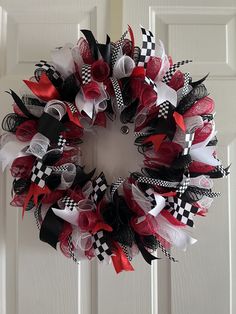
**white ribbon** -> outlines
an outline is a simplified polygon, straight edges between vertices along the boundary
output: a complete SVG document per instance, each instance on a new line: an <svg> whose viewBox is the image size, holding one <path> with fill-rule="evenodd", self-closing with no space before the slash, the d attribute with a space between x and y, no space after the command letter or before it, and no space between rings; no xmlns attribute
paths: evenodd
<svg viewBox="0 0 236 314"><path fill-rule="evenodd" d="M156 204L154 208L152 208L150 201L142 192L138 187L133 184L132 185L132 190L133 198L137 203L144 211L147 214L149 214L156 217L161 211L165 206L165 198L160 195L153 190L152 189L153 192Z"/></svg>
<svg viewBox="0 0 236 314"><path fill-rule="evenodd" d="M183 231L183 228L177 227L176 227L167 221L162 215L158 215L156 219L158 225L157 228L157 233L164 239L174 246L180 249L185 251L187 248L187 246L191 245L197 242L198 241L187 234L187 233Z"/></svg>
<svg viewBox="0 0 236 314"><path fill-rule="evenodd" d="M135 63L133 59L128 56L124 55L122 57L117 60L114 66L113 71L113 76L118 79L120 79L124 77L129 77L131 74L135 66Z"/></svg>
<svg viewBox="0 0 236 314"><path fill-rule="evenodd" d="M56 215L62 219L68 222L73 225L77 225L78 217L79 217L79 213L77 209L74 209L72 210L67 206L63 209L52 208L53 211L55 215Z"/></svg>
<svg viewBox="0 0 236 314"><path fill-rule="evenodd" d="M159 70L158 74L154 80L156 83L162 80L165 74L168 70L170 66L169 60L167 55L165 54L165 50L164 45L162 41L158 39L156 43L156 46L157 56L161 58L162 61L160 70Z"/></svg>
<svg viewBox="0 0 236 314"><path fill-rule="evenodd" d="M61 101L57 100L50 100L46 105L44 109L44 113L45 112L52 116L56 119L60 121L66 113L67 111L67 107L65 103Z"/></svg>
<svg viewBox="0 0 236 314"><path fill-rule="evenodd" d="M83 94L80 90L76 96L75 101L76 106L80 113L85 112L92 120L93 118L94 112L98 112L103 111L106 109L106 104L105 106L104 102L108 97L104 87L103 84L99 84L100 88L101 95L96 99L86 99Z"/></svg>
<svg viewBox="0 0 236 314"><path fill-rule="evenodd" d="M75 73L75 69L74 60L72 56L71 47L71 46L72 45L68 44L63 47L59 49L55 49L51 52L51 56L52 62L55 67L56 70L65 78L66 78L72 74Z"/></svg>
<svg viewBox="0 0 236 314"><path fill-rule="evenodd" d="M190 178L190 182L189 185L191 186L195 186L200 188L211 189L213 188L213 180L209 178L204 175L201 175L196 177Z"/></svg>
<svg viewBox="0 0 236 314"><path fill-rule="evenodd" d="M40 133L36 133L31 140L30 145L30 146L26 152L32 154L38 158L42 159L42 157L46 154L48 147L50 143L49 139Z"/></svg>
<svg viewBox="0 0 236 314"><path fill-rule="evenodd" d="M158 81L157 83L156 81L157 95L158 95L156 104L157 106L161 104L166 101L169 101L175 108L177 104L177 92L173 89L164 83Z"/></svg>
<svg viewBox="0 0 236 314"><path fill-rule="evenodd" d="M82 192L85 198L89 198L89 197L93 190L93 186L91 181L89 181L83 186L82 191Z"/></svg>

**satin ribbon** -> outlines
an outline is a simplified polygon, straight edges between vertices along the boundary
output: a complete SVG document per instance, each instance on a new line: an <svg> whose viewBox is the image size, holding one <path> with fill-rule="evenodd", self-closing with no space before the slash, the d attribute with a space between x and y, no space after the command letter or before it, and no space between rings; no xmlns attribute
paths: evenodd
<svg viewBox="0 0 236 314"><path fill-rule="evenodd" d="M47 243L56 249L57 244L59 240L60 235L63 230L64 222L62 219L55 215L52 209L53 208L49 208L40 228L40 235L39 233L40 240Z"/></svg>
<svg viewBox="0 0 236 314"><path fill-rule="evenodd" d="M115 248L114 253L116 254L111 256L114 268L117 274L123 271L134 271L134 269L129 261L126 256L122 249L118 243L114 242L113 245Z"/></svg>
<svg viewBox="0 0 236 314"><path fill-rule="evenodd" d="M24 82L37 97L45 101L48 101L54 99L58 99L61 97L60 96L57 90L47 76L46 73L43 73L40 78L39 82L35 82L26 80L23 80Z"/></svg>
<svg viewBox="0 0 236 314"><path fill-rule="evenodd" d="M158 258L152 255L144 246L139 235L137 234L135 234L135 240L138 247L144 259L147 263L151 265L153 260L159 259Z"/></svg>
<svg viewBox="0 0 236 314"><path fill-rule="evenodd" d="M156 105L158 106L163 103L163 102L168 101L175 107L177 106L177 92L173 89L164 83L162 82L156 82L156 86L157 94L158 95Z"/></svg>

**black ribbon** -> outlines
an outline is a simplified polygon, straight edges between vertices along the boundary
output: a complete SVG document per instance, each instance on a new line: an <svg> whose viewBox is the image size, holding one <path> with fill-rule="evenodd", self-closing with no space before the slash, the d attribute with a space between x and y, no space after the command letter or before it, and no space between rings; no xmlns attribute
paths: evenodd
<svg viewBox="0 0 236 314"><path fill-rule="evenodd" d="M89 30L84 30L86 29L80 31L84 34L85 37L88 42L92 55L94 59L94 60L98 60L98 49L97 42L94 37L93 33Z"/></svg>
<svg viewBox="0 0 236 314"><path fill-rule="evenodd" d="M109 64L110 64L111 49L110 38L107 34L106 40L106 44L102 44L97 42L94 37L93 33L89 30L81 30L85 37L88 42L92 55L94 60L98 60L99 56L99 52L100 52L103 58L103 60Z"/></svg>
<svg viewBox="0 0 236 314"><path fill-rule="evenodd" d="M138 247L144 259L147 263L151 265L152 261L158 259L160 259L154 256L150 253L147 250L144 246L144 245L139 235L136 232L135 236L135 240Z"/></svg>
<svg viewBox="0 0 236 314"><path fill-rule="evenodd" d="M24 115L31 119L36 119L36 117L29 112L29 111L23 102L20 98L14 91L10 89L10 92L6 91L6 93L10 94L12 97L15 103L19 108Z"/></svg>
<svg viewBox="0 0 236 314"><path fill-rule="evenodd" d="M40 119L39 118L38 132L42 134L47 137L50 141L54 143L58 141L59 135L65 128L63 124L55 118L47 113L44 112Z"/></svg>
<svg viewBox="0 0 236 314"><path fill-rule="evenodd" d="M99 50L102 56L104 61L109 64L110 64L111 48L110 42L110 38L107 34L106 40L106 44L97 44Z"/></svg>
<svg viewBox="0 0 236 314"><path fill-rule="evenodd" d="M64 224L64 220L59 217L55 215L51 208L49 208L45 217L42 223L39 236L41 241L45 242L52 246L52 247L56 249L57 244L59 241L59 237L63 229Z"/></svg>

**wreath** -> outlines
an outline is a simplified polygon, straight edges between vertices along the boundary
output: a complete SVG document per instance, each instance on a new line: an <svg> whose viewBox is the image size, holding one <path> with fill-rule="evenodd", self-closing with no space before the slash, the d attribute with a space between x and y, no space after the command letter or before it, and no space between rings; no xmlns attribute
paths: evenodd
<svg viewBox="0 0 236 314"><path fill-rule="evenodd" d="M36 64L34 75L28 80L24 80L25 86L19 97L12 89L9 93L13 99L13 112L6 115L1 125L5 132L1 137L0 158L3 170L9 164L11 174L14 178L12 187L13 195L11 206L22 207L22 217L26 211L34 211L40 239L55 248L59 247L64 255L76 261L96 259L102 262L108 263L112 262L117 273L123 270L132 271L131 261L140 252L146 262L150 264L159 257L154 253L158 248L170 260L177 261L169 252L172 246L185 250L188 245L197 241L187 233L194 225L194 216L205 216L213 200L219 193L213 191L213 179L227 176L229 167L224 168L215 152L217 142L214 119L214 101L208 95L204 82L207 76L197 81L193 81L189 73L183 73L178 69L192 60L186 60L175 63L166 55L163 43L155 39L152 32L141 26L142 38L142 48L136 46L133 33L130 26L117 42L111 42L108 34L105 44L98 43L90 30L82 30L83 35L74 46L68 44L52 50L50 63L43 60ZM114 121L117 116L123 124L122 132L128 132L127 124L134 124L134 142L139 153L143 154L143 167L125 178L120 177L109 185L103 172L95 176L96 170L88 171L81 162L81 153L84 134L94 128L105 128L107 119Z"/></svg>

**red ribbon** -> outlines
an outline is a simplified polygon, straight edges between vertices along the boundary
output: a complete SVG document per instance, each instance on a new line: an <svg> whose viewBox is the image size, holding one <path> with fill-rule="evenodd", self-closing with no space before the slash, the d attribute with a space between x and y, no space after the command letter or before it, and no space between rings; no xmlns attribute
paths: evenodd
<svg viewBox="0 0 236 314"><path fill-rule="evenodd" d="M134 269L133 267L127 258L121 247L116 243L115 242L113 243L116 249L115 252L116 255L115 256L111 256L113 264L114 267L116 272L119 273L123 271L134 271Z"/></svg>
<svg viewBox="0 0 236 314"><path fill-rule="evenodd" d="M43 73L40 78L39 82L34 82L26 80L23 80L24 82L31 90L37 97L45 101L48 101L54 99L60 99L60 96L57 90L47 76L46 73Z"/></svg>
<svg viewBox="0 0 236 314"><path fill-rule="evenodd" d="M144 143L151 142L153 143L154 149L156 153L159 149L161 144L162 143L166 136L165 134L158 134L156 135L152 135L148 137L144 140Z"/></svg>
<svg viewBox="0 0 236 314"><path fill-rule="evenodd" d="M22 219L24 218L24 214L27 206L32 197L33 197L33 201L36 206L38 203L38 199L40 195L50 194L49 193L51 192L49 188L46 186L43 188L40 187L36 184L32 182L31 184L28 192L25 199L24 204L22 211Z"/></svg>
<svg viewBox="0 0 236 314"><path fill-rule="evenodd" d="M83 128L79 120L79 117L78 112L77 112L73 114L70 109L68 105L67 108L67 113L70 121L75 124L81 128Z"/></svg>
<svg viewBox="0 0 236 314"><path fill-rule="evenodd" d="M181 128L183 132L186 132L186 127L184 121L184 119L182 115L175 111L173 115L174 118L177 125Z"/></svg>

